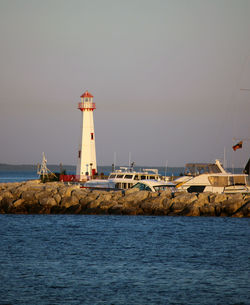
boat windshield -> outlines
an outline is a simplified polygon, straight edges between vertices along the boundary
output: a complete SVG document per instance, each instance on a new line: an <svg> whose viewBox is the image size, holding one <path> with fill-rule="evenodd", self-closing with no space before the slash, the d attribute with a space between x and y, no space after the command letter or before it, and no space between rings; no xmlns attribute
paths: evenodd
<svg viewBox="0 0 250 305"><path fill-rule="evenodd" d="M162 191L165 190L169 190L173 191L174 189L175 188L171 185L167 186L169 185L158 185L153 187L156 192Z"/></svg>
<svg viewBox="0 0 250 305"><path fill-rule="evenodd" d="M190 175L194 176L202 174L215 173L221 173L221 171L217 164L211 164L193 163L187 163L185 169L185 175Z"/></svg>
<svg viewBox="0 0 250 305"><path fill-rule="evenodd" d="M124 175L123 174L119 174L118 173L117 178L123 178Z"/></svg>
<svg viewBox="0 0 250 305"><path fill-rule="evenodd" d="M133 175L125 175L125 178L128 179L132 179Z"/></svg>

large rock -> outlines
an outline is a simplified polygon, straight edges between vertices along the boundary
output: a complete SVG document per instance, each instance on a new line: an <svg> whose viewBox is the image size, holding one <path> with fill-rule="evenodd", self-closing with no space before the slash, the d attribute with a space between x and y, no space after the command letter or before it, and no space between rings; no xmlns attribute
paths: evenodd
<svg viewBox="0 0 250 305"><path fill-rule="evenodd" d="M130 194L136 193L141 191L137 188L131 188L123 191L122 191L125 195L126 196Z"/></svg>
<svg viewBox="0 0 250 305"><path fill-rule="evenodd" d="M117 204L108 209L109 214L120 215L122 215L123 205L119 204Z"/></svg>
<svg viewBox="0 0 250 305"><path fill-rule="evenodd" d="M119 201L117 200L120 200L124 195L122 191L113 191L111 192L112 196L112 201L117 202Z"/></svg>
<svg viewBox="0 0 250 305"><path fill-rule="evenodd" d="M210 202L210 196L213 194L206 192L208 193L199 193L198 196L198 201L202 204L209 204Z"/></svg>
<svg viewBox="0 0 250 305"><path fill-rule="evenodd" d="M22 193L28 190L28 186L24 185L20 185L22 186L18 187L12 191L12 193L14 197L16 200L20 198L21 198Z"/></svg>
<svg viewBox="0 0 250 305"><path fill-rule="evenodd" d="M46 205L51 206L56 206L57 204L56 200L52 197L44 197L40 199L39 202L41 206L48 206Z"/></svg>
<svg viewBox="0 0 250 305"><path fill-rule="evenodd" d="M24 199L20 199L16 200L13 204L14 208L16 208L20 206L24 203Z"/></svg>
<svg viewBox="0 0 250 305"><path fill-rule="evenodd" d="M100 201L99 208L101 212L102 210L103 214L108 213L108 210L112 207L116 205L116 202L112 201L102 201L101 203Z"/></svg>
<svg viewBox="0 0 250 305"><path fill-rule="evenodd" d="M171 199L169 199L164 196L158 196L156 197L150 197L140 203L140 207L146 215L167 215L167 214L169 210L169 206L171 206L171 204L167 206L167 202L171 203Z"/></svg>
<svg viewBox="0 0 250 305"><path fill-rule="evenodd" d="M63 186L65 185L61 186L58 188L58 192L59 194L62 198L65 197L70 197L72 192L73 191L80 188L78 187L80 186L75 185L71 186Z"/></svg>
<svg viewBox="0 0 250 305"><path fill-rule="evenodd" d="M153 210L152 203L149 201L145 201L141 203L140 206L144 213L144 214L149 215L153 214Z"/></svg>
<svg viewBox="0 0 250 305"><path fill-rule="evenodd" d="M108 209L116 204L116 202L112 199L113 195L111 192L102 192L104 193L100 193L96 199L91 201L86 204L86 200L85 203L85 209L87 213L88 211L92 213L96 211L96 213L100 214L104 214L108 213ZM81 201L80 201L81 203L83 202Z"/></svg>
<svg viewBox="0 0 250 305"><path fill-rule="evenodd" d="M92 210L98 208L100 205L100 201L96 200L93 201L88 204L88 209Z"/></svg>
<svg viewBox="0 0 250 305"><path fill-rule="evenodd" d="M166 198L171 199L174 195L171 190L163 190L165 191L161 191L159 194L159 196L165 199Z"/></svg>
<svg viewBox="0 0 250 305"><path fill-rule="evenodd" d="M128 193L122 198L122 202L124 202L124 205L129 204L137 204L137 203L142 201L148 198L149 194L149 192L147 191L135 191L137 192Z"/></svg>
<svg viewBox="0 0 250 305"><path fill-rule="evenodd" d="M202 201L202 205L201 203L199 207L200 215L201 216L215 216L216 214L215 207L214 205L209 203L204 203L204 205ZM198 205L195 206L198 207Z"/></svg>
<svg viewBox="0 0 250 305"><path fill-rule="evenodd" d="M175 211L169 214L169 215L173 215L188 216L200 216L200 210L199 206L197 206L196 202L190 204L185 206L185 208L181 211Z"/></svg>
<svg viewBox="0 0 250 305"><path fill-rule="evenodd" d="M221 203L227 200L228 199L228 195L224 194L213 194L211 195L210 196L210 202L215 204L215 205L219 203Z"/></svg>
<svg viewBox="0 0 250 305"><path fill-rule="evenodd" d="M14 198L6 197L4 197L0 202L0 213L8 213L10 210L12 206L13 201L14 203Z"/></svg>
<svg viewBox="0 0 250 305"><path fill-rule="evenodd" d="M216 209L218 211L220 211L220 216L230 216L232 215L244 205L244 200L242 194L232 194L227 197L228 199L224 201L219 204L217 204Z"/></svg>
<svg viewBox="0 0 250 305"><path fill-rule="evenodd" d="M79 201L77 197L75 196L71 196L69 197L63 197L61 201L61 206L66 207L64 208L68 208L74 205L78 205L79 203Z"/></svg>
<svg viewBox="0 0 250 305"><path fill-rule="evenodd" d="M172 201L171 212L175 215L177 215L184 210L187 206L191 206L193 203L197 201L197 195L193 193L182 193L180 194L176 194L175 198L172 199Z"/></svg>
<svg viewBox="0 0 250 305"><path fill-rule="evenodd" d="M53 197L55 200L58 206L59 204L60 206L61 200L61 196L57 193L58 194L54 194Z"/></svg>
<svg viewBox="0 0 250 305"><path fill-rule="evenodd" d="M89 192L85 197L79 200L81 205L83 206L81 207L85 207L86 206L93 201L97 200L97 199L100 195L101 193L98 191L92 191L94 192Z"/></svg>
<svg viewBox="0 0 250 305"><path fill-rule="evenodd" d="M246 203L231 216L235 217L250 217L250 201Z"/></svg>
<svg viewBox="0 0 250 305"><path fill-rule="evenodd" d="M103 193L99 195L97 200L100 202L105 201L111 201L113 196L114 195L110 192L103 192Z"/></svg>
<svg viewBox="0 0 250 305"><path fill-rule="evenodd" d="M35 192L34 195L35 198L39 201L40 201L44 198L48 198L53 196L53 195L50 191L46 190L41 191L41 189L39 192Z"/></svg>
<svg viewBox="0 0 250 305"><path fill-rule="evenodd" d="M29 190L25 191L24 191L21 196L22 199L24 199L25 203L32 204L38 203L38 199L35 196L35 191Z"/></svg>
<svg viewBox="0 0 250 305"><path fill-rule="evenodd" d="M84 198L88 195L89 191L90 190L83 189L83 188L81 189L76 189L72 190L72 191L71 195L74 196L75 196L79 199L77 200L80 200Z"/></svg>

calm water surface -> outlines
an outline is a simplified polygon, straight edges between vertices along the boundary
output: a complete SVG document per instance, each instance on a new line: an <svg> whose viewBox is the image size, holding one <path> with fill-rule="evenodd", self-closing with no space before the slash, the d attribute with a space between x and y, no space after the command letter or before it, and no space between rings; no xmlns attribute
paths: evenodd
<svg viewBox="0 0 250 305"><path fill-rule="evenodd" d="M0 304L157 304L250 304L249 257L249 219L182 217L108 216L66 215L0 215Z"/></svg>

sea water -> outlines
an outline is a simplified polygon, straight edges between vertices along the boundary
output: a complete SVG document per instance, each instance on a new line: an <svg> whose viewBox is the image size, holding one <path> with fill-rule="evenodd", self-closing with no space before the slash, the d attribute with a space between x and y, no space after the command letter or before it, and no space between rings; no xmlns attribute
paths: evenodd
<svg viewBox="0 0 250 305"><path fill-rule="evenodd" d="M30 180L39 179L39 175L37 174L37 170L36 166L28 165L8 165L0 164L0 183L13 182L20 182ZM163 167L158 167L159 175L177 176L184 171L184 167L172 167L167 170ZM112 170L112 166L99 166L97 171L101 174L102 173L107 176ZM65 169L67 174L75 174L77 169L73 166L64 166L63 169ZM53 172L60 172L60 166L52 165L47 167ZM135 167L135 170L142 171L144 167Z"/></svg>
<svg viewBox="0 0 250 305"><path fill-rule="evenodd" d="M151 304L250 304L250 283L249 279L250 261L249 218L183 217L119 216L69 215L0 215L0 305L43 304L136 304L140 305Z"/></svg>

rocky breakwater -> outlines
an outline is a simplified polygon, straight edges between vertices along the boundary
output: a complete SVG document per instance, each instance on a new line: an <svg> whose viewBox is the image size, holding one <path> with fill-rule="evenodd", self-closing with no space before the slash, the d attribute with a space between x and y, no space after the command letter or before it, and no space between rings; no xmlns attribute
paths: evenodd
<svg viewBox="0 0 250 305"><path fill-rule="evenodd" d="M106 191L83 189L76 185L65 185L60 182L53 182L44 184L39 181L30 181L19 183L4 183L0 184L0 213L19 214L104 214L127 215L164 215L175 216L179 215L186 216L219 216L246 217L250 217L250 194L224 194L202 193L201 194L177 193L173 195L167 191L159 193L153 193L146 191L140 191L136 189L132 189L124 191Z"/></svg>

